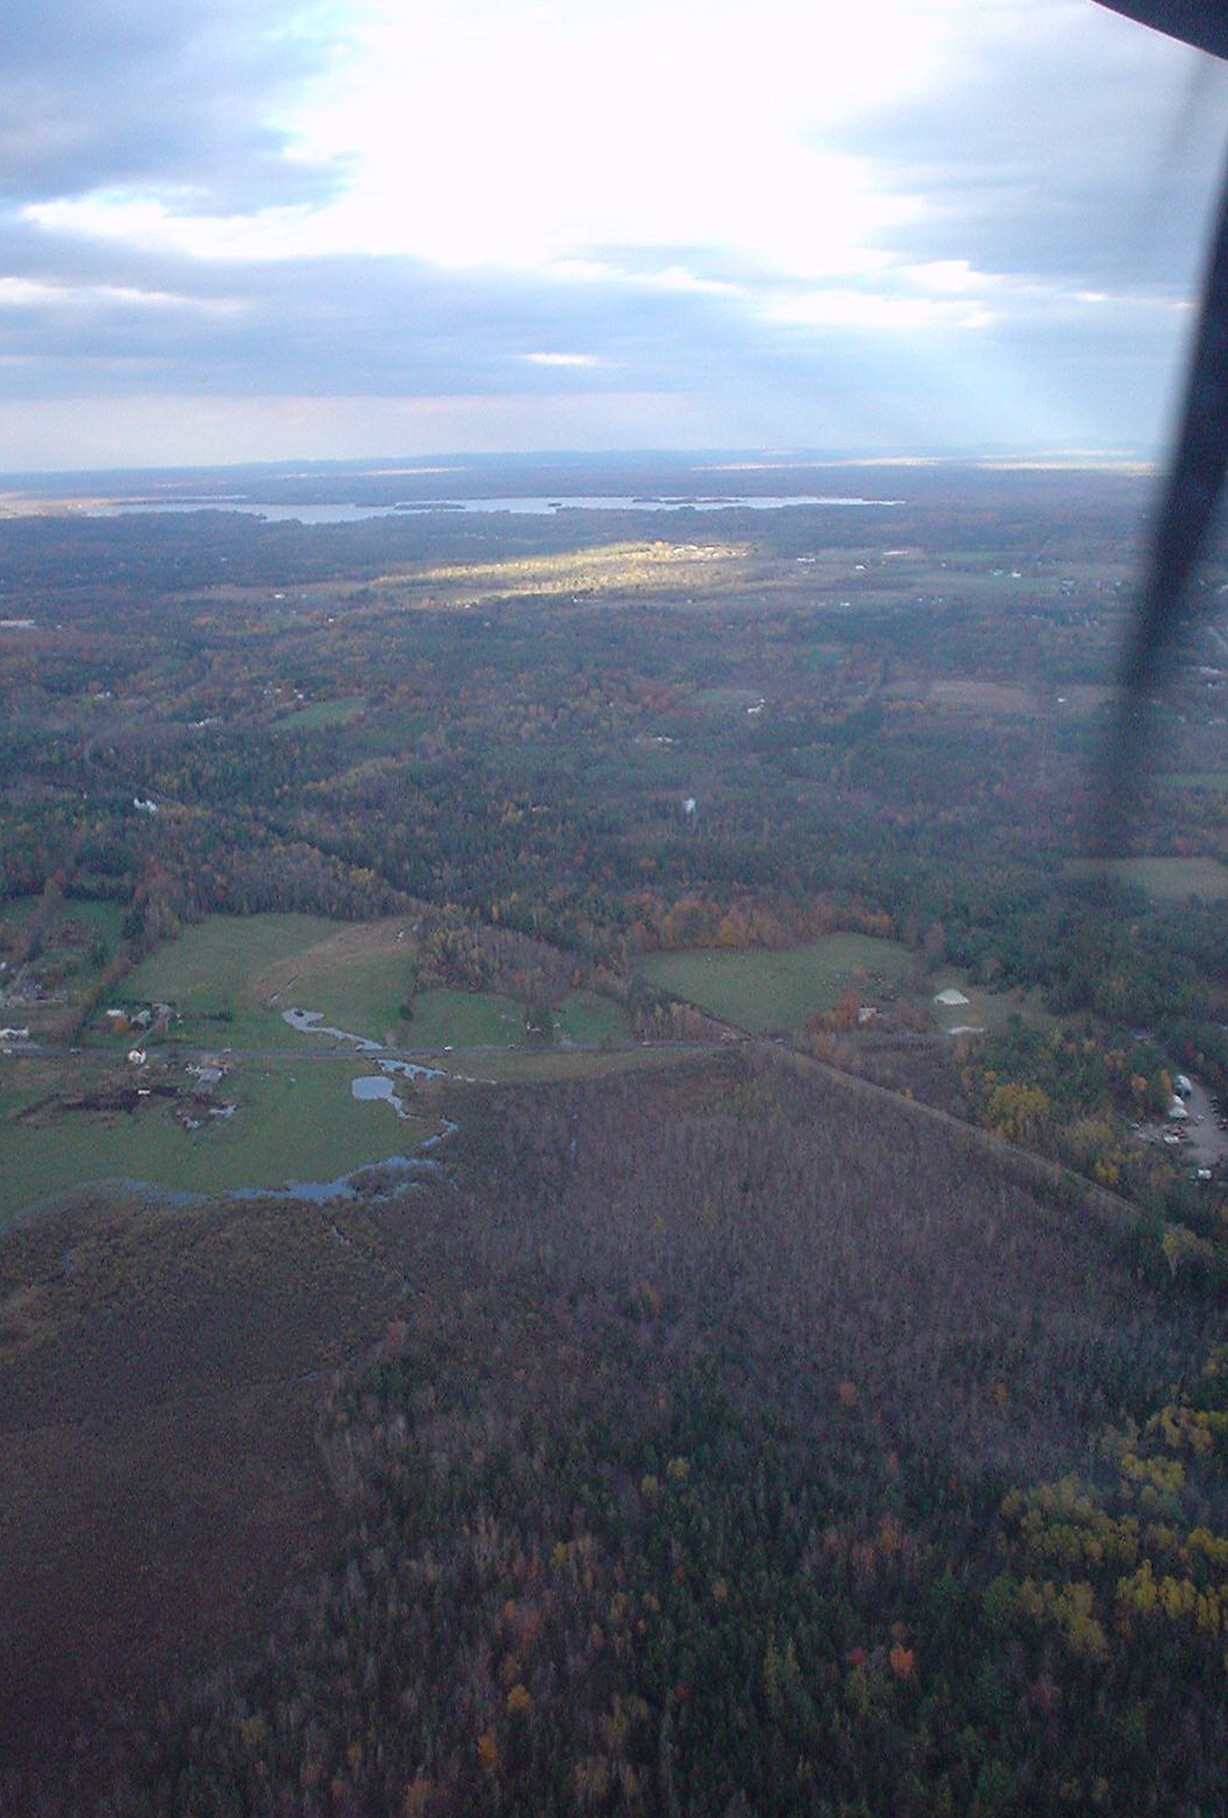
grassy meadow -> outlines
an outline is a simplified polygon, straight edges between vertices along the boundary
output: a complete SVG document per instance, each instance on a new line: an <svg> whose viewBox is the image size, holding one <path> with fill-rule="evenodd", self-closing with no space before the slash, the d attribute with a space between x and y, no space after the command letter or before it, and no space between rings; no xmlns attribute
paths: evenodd
<svg viewBox="0 0 1228 1818"><path fill-rule="evenodd" d="M281 1014L291 1008L320 1013L325 1024L385 1044L411 1049L514 1047L525 1040L524 1009L507 995L442 987L412 993L414 949L403 919L345 926L315 916L267 914L247 918L209 917L157 952L131 974L122 991L127 1001L171 1001L182 1017L171 1033L187 1045L294 1049L330 1039L317 1034L290 1031ZM573 990L555 1013L557 1040L588 1044L627 1038L626 1018L619 1007L591 992ZM414 1015L402 1015L408 1001Z"/></svg>
<svg viewBox="0 0 1228 1818"><path fill-rule="evenodd" d="M174 1026L175 1035L193 1045L227 1045L238 1047L284 1046L285 1024L258 982L267 971L301 961L303 955L335 933L338 925L322 917L298 914L270 914L247 917L212 916L184 930L178 939L160 947L130 974L122 989L123 999L134 1002L170 1002L183 1020Z"/></svg>
<svg viewBox="0 0 1228 1818"><path fill-rule="evenodd" d="M1116 860L1073 861L1067 869L1074 876L1108 876L1115 881L1138 888L1155 901L1162 903L1180 902L1194 896L1210 900L1228 897L1228 870L1215 859L1207 856L1141 857Z"/></svg>
<svg viewBox="0 0 1228 1818"><path fill-rule="evenodd" d="M311 703L295 710L274 722L274 730L280 733L295 731L310 731L336 724L345 724L364 710L365 700L360 696Z"/></svg>
<svg viewBox="0 0 1228 1818"><path fill-rule="evenodd" d="M506 995L439 988L414 995L412 1019L402 1016L412 985L413 943L402 918L350 925L307 914L266 914L246 918L210 916L149 956L115 990L118 1005L170 1002L178 1013L168 1040L154 1039L148 1069L129 1067L121 1056L139 1037L100 1018L82 1055L16 1054L0 1062L0 1129L5 1164L0 1176L0 1226L24 1209L86 1186L123 1180L198 1194L279 1186L288 1181L326 1181L412 1150L437 1126L429 1119L398 1119L387 1103L354 1101L349 1082L371 1069L346 1044L322 1033L292 1029L282 1017L287 1008L317 1011L330 1026L430 1058L455 1050L457 1074L512 1080L567 1077L618 1068L639 1050L591 1052L598 1045L628 1041L624 1011L592 992L572 991L556 1011L552 1044L526 1045L524 1008ZM235 1105L231 1116L199 1116L199 1129L186 1129L174 1103L194 1088L183 1062L191 1050L222 1053L229 1070L214 1094L217 1108ZM118 913L109 905L84 905L83 928L109 936ZM59 964L53 921L43 944L50 963ZM76 936L65 952L85 965L85 944ZM17 923L33 915L39 904L16 905Z"/></svg>
<svg viewBox="0 0 1228 1818"><path fill-rule="evenodd" d="M0 991L18 984L17 999L0 1006L0 1026L29 1027L37 1040L47 1036L65 1016L86 1003L119 943L123 910L117 903L31 896L7 902L0 909ZM22 975L37 985L38 996L31 1001L18 983Z"/></svg>
<svg viewBox="0 0 1228 1818"><path fill-rule="evenodd" d="M108 1181L135 1181L171 1191L211 1194L246 1188L277 1188L291 1181L326 1181L411 1151L437 1128L434 1119L398 1117L386 1102L355 1100L351 1080L371 1070L354 1061L278 1060L243 1062L229 1073L214 1094L217 1107L236 1106L232 1115L201 1118L199 1129L188 1130L176 1119L171 1101L152 1092L132 1109L72 1109L42 1062L24 1062L15 1087L0 1098L5 1164L0 1180L0 1226L25 1208L54 1199L75 1189ZM171 1073L169 1069L152 1069L141 1077L154 1086Z"/></svg>
<svg viewBox="0 0 1228 1818"><path fill-rule="evenodd" d="M898 984L913 964L912 956L899 944L853 932L824 937L805 946L781 951L698 950L650 955L641 969L646 979L718 1018L756 1033L799 1028L812 1012L832 1008L851 985L869 1000L884 987Z"/></svg>

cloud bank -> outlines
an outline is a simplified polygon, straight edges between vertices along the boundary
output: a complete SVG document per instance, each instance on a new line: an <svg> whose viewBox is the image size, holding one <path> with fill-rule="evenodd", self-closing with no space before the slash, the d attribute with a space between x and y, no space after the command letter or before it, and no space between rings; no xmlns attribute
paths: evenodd
<svg viewBox="0 0 1228 1818"><path fill-rule="evenodd" d="M1082 0L866 0L865 7L769 0L756 7L673 0L612 10L594 0L355 1L310 7L279 0L52 0L11 26L0 60L0 462L11 468L508 447L797 446L850 450L1103 450L1153 454L1163 438L1228 117L1228 85L1219 66Z"/></svg>

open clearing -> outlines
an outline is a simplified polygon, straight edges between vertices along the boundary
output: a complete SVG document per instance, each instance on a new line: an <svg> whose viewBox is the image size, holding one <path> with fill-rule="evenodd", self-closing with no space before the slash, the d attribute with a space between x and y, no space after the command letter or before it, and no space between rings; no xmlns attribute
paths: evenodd
<svg viewBox="0 0 1228 1818"><path fill-rule="evenodd" d="M625 1041L629 1034L626 1016L618 1004L593 992L573 991L567 997L555 1015L555 1028L560 1041L582 1044Z"/></svg>
<svg viewBox="0 0 1228 1818"><path fill-rule="evenodd" d="M582 1080L610 1076L646 1068L658 1068L711 1059L712 1045L666 1045L646 1044L637 1047L587 1050L554 1048L490 1051L462 1061L462 1066L486 1083L515 1085Z"/></svg>
<svg viewBox="0 0 1228 1818"><path fill-rule="evenodd" d="M1032 694L1023 688L972 678L953 680L936 680L930 685L929 698L935 705L956 709L997 714L1014 715L1035 712L1035 700Z"/></svg>
<svg viewBox="0 0 1228 1818"><path fill-rule="evenodd" d="M681 546L665 542L619 542L602 547L486 563L449 565L408 576L388 575L373 583L381 588L412 583L416 591L428 590L461 606L527 596L568 596L648 591L709 592L719 583L712 572L716 564L736 565L730 584L740 575L748 552L745 546L706 541L702 546Z"/></svg>
<svg viewBox="0 0 1228 1818"><path fill-rule="evenodd" d="M187 1006L199 994L210 993L235 998L248 981L264 969L321 943L326 937L337 932L337 924L319 916L296 914L263 914L249 917L213 916L185 929L178 939L157 949L130 977L129 988L137 995L165 999Z"/></svg>
<svg viewBox="0 0 1228 1818"><path fill-rule="evenodd" d="M1212 771L1167 772L1156 779L1160 787L1186 792L1228 792L1228 771Z"/></svg>
<svg viewBox="0 0 1228 1818"><path fill-rule="evenodd" d="M855 933L826 936L806 946L779 951L698 950L650 955L642 964L642 973L649 981L721 1019L756 1033L798 1028L813 1011L833 1008L843 992L853 985L870 1001L882 989L896 985L914 963L913 956L897 943Z"/></svg>
<svg viewBox="0 0 1228 1818"><path fill-rule="evenodd" d="M472 993L439 987L423 993L414 999L414 1017L408 1028L408 1039L414 1047L436 1050L446 1047L505 1047L520 1044L525 1034L523 1011L511 999L492 993Z"/></svg>
<svg viewBox="0 0 1228 1818"><path fill-rule="evenodd" d="M929 981L930 1007L936 1026L949 1034L963 1027L994 1032L1005 1028L1012 1016L1019 1015L1025 1023L1052 1028L1059 1020L1046 1010L1038 993L996 992L970 982L966 973L947 967ZM950 986L960 991L968 1000L965 1005L945 1005L937 1001L937 994Z"/></svg>
<svg viewBox="0 0 1228 1818"><path fill-rule="evenodd" d="M92 933L101 933L113 939L118 938L124 911L119 903L62 897L49 907L46 898L39 896L26 896L5 901L0 909L0 927L6 924L17 930L23 928L35 914L47 909L48 917L43 938L54 943L62 934L65 924L78 923Z"/></svg>
<svg viewBox="0 0 1228 1818"><path fill-rule="evenodd" d="M124 1002L171 1002L184 1020L174 1030L183 1040L197 1045L268 1046L285 1026L257 982L268 969L287 965L337 932L337 925L322 917L297 914L266 914L249 917L211 916L185 930L176 941L161 947L132 972L122 988Z"/></svg>
<svg viewBox="0 0 1228 1818"><path fill-rule="evenodd" d="M1106 876L1119 882L1137 887L1155 900L1177 902L1195 896L1213 900L1228 896L1228 870L1212 857L1142 857L1117 860L1073 861L1066 867L1073 876Z"/></svg>
<svg viewBox="0 0 1228 1818"><path fill-rule="evenodd" d="M345 926L311 915L269 915L247 918L209 917L154 953L123 982L120 1005L171 1002L182 1018L150 1044L148 1067L128 1066L121 1057L137 1037L130 1028L100 1032L82 1055L11 1055L0 1072L0 1131L5 1163L0 1184L0 1224L73 1190L109 1182L139 1182L169 1191L206 1194L333 1180L411 1151L437 1127L429 1089L397 1088L415 1115L400 1119L386 1102L355 1102L350 1081L374 1068L342 1039L287 1026L284 1009L318 1011L326 1024L438 1065L461 1076L527 1080L574 1077L632 1064L613 1045L630 1039L622 1008L590 992L572 991L554 1013L553 1043L527 1047L524 1008L503 995L438 989L416 994L412 1019L401 1016L412 982L413 936L405 917ZM191 1050L216 1057L225 1074L201 1103L189 1102L197 1083L185 1066Z"/></svg>
<svg viewBox="0 0 1228 1818"><path fill-rule="evenodd" d="M36 1040L48 1036L64 1018L83 1008L119 943L123 912L119 904L66 898L26 897L0 905L0 1026L29 1027Z"/></svg>
<svg viewBox="0 0 1228 1818"><path fill-rule="evenodd" d="M232 1116L201 1116L199 1129L187 1130L177 1120L172 1102L153 1093L130 1109L69 1109L66 1092L8 1091L4 1100L3 1143L5 1163L0 1191L0 1226L25 1208L52 1200L75 1188L111 1181L143 1182L170 1191L210 1194L242 1189L277 1188L289 1181L324 1182L412 1151L438 1127L432 1116L399 1118L387 1103L355 1101L350 1082L373 1069L353 1060L304 1060L246 1061L229 1072L215 1093L217 1106L236 1105ZM187 1085L180 1069L149 1070L149 1084L172 1077ZM22 1064L28 1087L36 1087L35 1063ZM80 1097L81 1077L73 1070L72 1098ZM49 1069L40 1068L44 1087Z"/></svg>
<svg viewBox="0 0 1228 1818"><path fill-rule="evenodd" d="M322 1013L325 1023L381 1043L404 1042L407 1025L400 1012L408 994L412 962L412 949L338 952L330 941L302 956L294 976L282 991L265 1000L280 1019L281 1011L293 1008Z"/></svg>
<svg viewBox="0 0 1228 1818"><path fill-rule="evenodd" d="M342 925L314 915L266 914L245 918L210 916L152 955L124 982L123 997L132 1002L172 1002L183 1020L172 1025L172 1037L190 1045L293 1049L298 1044L281 1017L288 1007L321 1012L325 1021L380 1043L403 1036L407 1026L399 1014L408 992L413 946L405 917L365 924Z"/></svg>
<svg viewBox="0 0 1228 1818"><path fill-rule="evenodd" d="M357 696L334 700L314 702L295 710L274 722L273 729L278 733L316 730L330 725L347 723L365 709L364 697Z"/></svg>

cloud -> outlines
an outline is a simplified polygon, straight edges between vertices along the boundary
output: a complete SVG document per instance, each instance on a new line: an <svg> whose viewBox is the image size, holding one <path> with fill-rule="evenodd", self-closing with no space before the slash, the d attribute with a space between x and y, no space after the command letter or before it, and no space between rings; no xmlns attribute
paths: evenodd
<svg viewBox="0 0 1228 1818"><path fill-rule="evenodd" d="M287 0L41 0L39 4L8 9L0 73L0 194L10 206L122 187L178 187L187 203L243 207L318 196L331 188L335 174L287 156L292 134L276 118L337 53L337 23L323 6L312 10Z"/></svg>
<svg viewBox="0 0 1228 1818"><path fill-rule="evenodd" d="M1086 0L1015 0L970 20L952 59L927 93L857 122L839 141L851 154L872 157L883 183L922 202L916 221L903 224L891 239L900 254L966 262L986 273L1008 273L1113 293L1124 287L1156 286L1171 293L1187 289L1200 257L1228 119L1228 69Z"/></svg>
<svg viewBox="0 0 1228 1818"><path fill-rule="evenodd" d="M679 388L745 356L758 331L739 301L705 290L681 295L633 280L561 283L547 274L450 273L414 260L357 256L279 261L270 266L205 264L179 255L130 254L111 263L62 235L58 257L26 258L30 273L0 281L0 343L11 359L1 384L10 394L74 396L93 388L114 395L161 386L171 393L349 395L492 395Z"/></svg>
<svg viewBox="0 0 1228 1818"><path fill-rule="evenodd" d="M813 0L738 1L474 0L343 0L313 7L272 0L51 0L15 22L0 70L0 401L41 410L47 437L93 412L94 438L123 437L115 400L149 449L176 429L214 441L225 400L237 459L273 435L321 437L328 422L351 454L365 398L375 427L489 447L497 426L537 446L564 432L588 443L834 444L1155 446L1185 325L1228 100L1215 72L1191 89L1192 55L1083 0L866 0L860 10Z"/></svg>

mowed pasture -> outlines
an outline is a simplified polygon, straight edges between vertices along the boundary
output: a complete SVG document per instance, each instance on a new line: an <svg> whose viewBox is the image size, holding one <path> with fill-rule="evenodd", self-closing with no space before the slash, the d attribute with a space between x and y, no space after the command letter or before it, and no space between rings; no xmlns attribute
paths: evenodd
<svg viewBox="0 0 1228 1818"><path fill-rule="evenodd" d="M758 1034L799 1028L813 1012L832 1009L845 991L853 987L870 1003L877 992L897 986L915 963L913 956L898 943L856 933L828 935L808 945L779 951L692 950L651 955L642 963L642 974L647 980L719 1019Z"/></svg>
<svg viewBox="0 0 1228 1818"><path fill-rule="evenodd" d="M1034 713L1036 704L1034 696L1026 689L973 677L958 679L937 679L929 685L929 699L936 706L977 713L1008 716Z"/></svg>
<svg viewBox="0 0 1228 1818"><path fill-rule="evenodd" d="M261 981L267 975L292 977L304 954L335 936L339 925L322 917L299 914L266 914L249 917L211 916L187 929L173 942L160 947L130 974L123 987L124 1001L172 1003L180 1018L173 1031L189 1044L252 1047L282 1046L286 1030L275 999L276 987L267 991Z"/></svg>
<svg viewBox="0 0 1228 1818"><path fill-rule="evenodd" d="M339 924L314 916L266 914L249 918L209 917L135 969L123 988L127 1002L171 1002L182 1020L172 1025L172 1036L184 1045L293 1052L329 1046L335 1039L315 1030L300 1033L284 1022L285 1010L320 1013L323 1024L404 1051L515 1047L526 1041L525 1008L506 995L442 987L413 991L415 948L412 924L405 916L358 924ZM563 1043L592 1044L627 1039L627 1019L619 1006L589 991L572 991L554 1013L554 1036Z"/></svg>
<svg viewBox="0 0 1228 1818"><path fill-rule="evenodd" d="M172 1036L186 1044L294 1051L319 1040L291 1031L282 1014L289 1009L319 1012L325 1023L380 1043L404 1042L408 1026L401 1013L410 989L414 946L407 918L392 918L369 924L340 924L322 917L297 914L265 914L248 917L210 916L153 954L125 981L124 996L133 1002L171 1002L181 1020L172 1025Z"/></svg>
<svg viewBox="0 0 1228 1818"><path fill-rule="evenodd" d="M614 1043L628 1039L627 1017L617 1004L593 992L578 990L569 993L556 1013L554 1021L556 1038L565 1044L582 1044Z"/></svg>
<svg viewBox="0 0 1228 1818"><path fill-rule="evenodd" d="M1025 1022L1047 1028L1057 1026L1060 1020L1046 1009L1038 992L995 992L970 981L966 972L953 968L945 968L929 980L927 986L932 1020L936 1027L948 1033L964 1028L996 1032L1006 1027L1012 1017L1019 1016ZM957 989L967 1000L963 1005L949 1005L938 1002L938 993L950 987Z"/></svg>
<svg viewBox="0 0 1228 1818"><path fill-rule="evenodd" d="M331 1181L413 1150L438 1127L431 1091L396 1083L413 1115L401 1119L385 1100L355 1101L350 1083L373 1068L343 1038L287 1025L284 1010L318 1011L325 1024L467 1077L532 1079L615 1068L630 1036L622 1008L591 992L572 991L554 1013L550 1040L529 1037L524 1007L505 995L437 988L410 997L414 957L413 926L400 917L369 924L339 924L317 916L270 914L245 918L211 916L152 954L118 988L115 1008L165 1002L176 1009L168 1037L155 1035L146 1067L125 1062L125 1052L145 1036L100 1018L84 1054L10 1056L0 1070L0 1224L81 1188L131 1181L166 1191L205 1195ZM226 1073L207 1100L191 1103L198 1084L187 1068L194 1054L219 1061Z"/></svg>
<svg viewBox="0 0 1228 1818"><path fill-rule="evenodd" d="M51 1036L65 1019L82 1010L119 943L123 911L117 903L58 898L25 897L0 904L0 1025L30 1029L36 1040Z"/></svg>
<svg viewBox="0 0 1228 1818"><path fill-rule="evenodd" d="M170 1086L186 1095L194 1083L179 1064L104 1075L97 1067L72 1070L35 1061L10 1063L11 1078L0 1107L5 1164L0 1179L0 1227L25 1209L54 1201L75 1189L117 1182L140 1183L171 1192L209 1195L244 1189L274 1189L291 1182L327 1182L413 1150L439 1127L431 1111L400 1118L387 1102L356 1100L351 1081L373 1069L354 1059L302 1059L240 1062L228 1072L213 1094L213 1115L204 1105L192 1107L197 1129L186 1128L181 1116L184 1101L163 1096L157 1088ZM127 1108L116 1102L116 1089L131 1088L141 1081L150 1093Z"/></svg>
<svg viewBox="0 0 1228 1818"><path fill-rule="evenodd" d="M1116 882L1140 889L1153 900L1163 902L1181 902L1193 897L1214 900L1228 896L1228 869L1210 856L1175 857L1157 856L1114 860L1074 861L1067 867L1071 875L1083 877L1107 877Z"/></svg>
<svg viewBox="0 0 1228 1818"><path fill-rule="evenodd" d="M1228 770L1168 772L1157 778L1158 787L1179 792L1212 793L1228 793Z"/></svg>
<svg viewBox="0 0 1228 1818"><path fill-rule="evenodd" d="M317 730L322 727L346 723L362 712L366 704L362 696L355 696L314 702L296 709L274 722L272 729L279 733Z"/></svg>
<svg viewBox="0 0 1228 1818"><path fill-rule="evenodd" d="M495 993L436 988L422 993L413 1002L414 1018L404 1029L402 1038L406 1045L429 1052L450 1048L500 1048L518 1045L525 1037L525 1012L509 998Z"/></svg>

